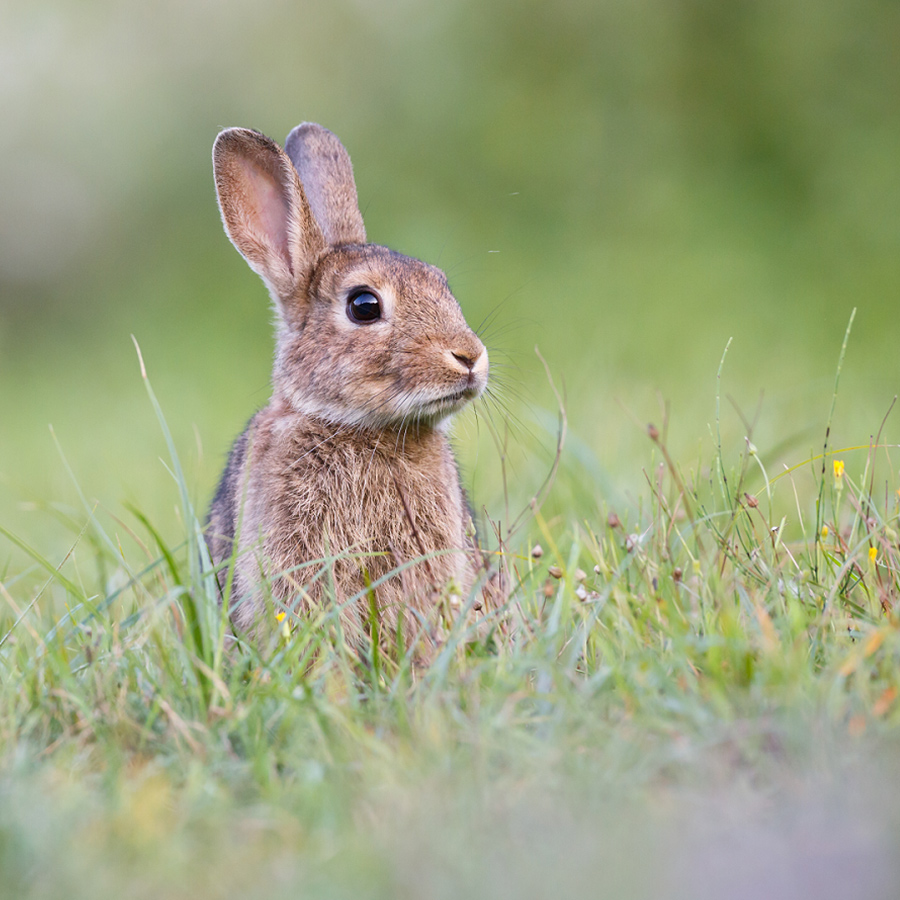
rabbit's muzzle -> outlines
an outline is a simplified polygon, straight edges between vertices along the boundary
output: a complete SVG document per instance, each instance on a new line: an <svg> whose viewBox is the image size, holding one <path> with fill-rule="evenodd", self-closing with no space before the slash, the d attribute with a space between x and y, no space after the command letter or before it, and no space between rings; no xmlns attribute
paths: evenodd
<svg viewBox="0 0 900 900"><path fill-rule="evenodd" d="M456 349L447 351L448 364L458 371L465 380L458 392L461 399L472 400L478 397L486 387L488 375L488 352L478 340L477 346Z"/></svg>

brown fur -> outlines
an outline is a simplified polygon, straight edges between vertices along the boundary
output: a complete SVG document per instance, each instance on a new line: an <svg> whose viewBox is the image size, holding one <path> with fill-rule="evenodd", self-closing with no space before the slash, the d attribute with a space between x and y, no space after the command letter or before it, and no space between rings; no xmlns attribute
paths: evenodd
<svg viewBox="0 0 900 900"><path fill-rule="evenodd" d="M438 604L449 588L466 597L475 584L481 558L471 536L471 522L446 433L448 416L482 392L487 380L487 352L469 328L439 269L366 242L349 157L337 138L319 125L305 124L293 130L286 144L291 159L271 140L246 129L228 129L215 141L214 164L220 207L228 236L269 287L280 316L271 403L254 417L233 448L210 512L209 544L214 563L223 567L234 554L232 617L237 627L258 628L268 595L297 612L309 611L331 596L344 605L341 620L347 637L356 644L365 629L369 604L365 585L386 578L375 589L384 634L393 634L401 622L407 642L421 626L434 626ZM380 297L382 317L374 322L358 324L348 314L348 301L362 288Z"/></svg>

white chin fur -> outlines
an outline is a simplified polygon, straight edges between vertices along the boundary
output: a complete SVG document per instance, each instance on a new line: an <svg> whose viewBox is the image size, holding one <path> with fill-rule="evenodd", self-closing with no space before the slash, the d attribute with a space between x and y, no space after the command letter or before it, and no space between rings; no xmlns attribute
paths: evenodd
<svg viewBox="0 0 900 900"><path fill-rule="evenodd" d="M418 393L396 399L389 409L379 411L359 410L350 410L334 404L324 403L296 396L291 398L293 408L300 414L323 420L333 424L359 428L383 429L388 427L418 423L443 432L448 431L451 417L463 408L470 400L440 402L444 399Z"/></svg>

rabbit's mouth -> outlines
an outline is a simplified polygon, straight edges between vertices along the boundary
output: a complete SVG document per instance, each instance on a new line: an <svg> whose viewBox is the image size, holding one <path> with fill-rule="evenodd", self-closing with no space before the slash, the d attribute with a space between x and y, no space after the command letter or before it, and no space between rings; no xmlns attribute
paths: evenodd
<svg viewBox="0 0 900 900"><path fill-rule="evenodd" d="M478 396L480 392L475 386L468 386L464 388L427 401L421 405L419 413L420 417L427 418L432 417L439 418L452 415Z"/></svg>
<svg viewBox="0 0 900 900"><path fill-rule="evenodd" d="M474 388L466 388L444 396L441 400L446 403L466 402L474 398L478 393Z"/></svg>

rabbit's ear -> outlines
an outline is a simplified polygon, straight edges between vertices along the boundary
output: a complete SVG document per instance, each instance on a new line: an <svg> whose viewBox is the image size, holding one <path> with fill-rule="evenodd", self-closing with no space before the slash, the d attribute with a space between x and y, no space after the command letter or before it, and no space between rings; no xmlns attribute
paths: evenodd
<svg viewBox="0 0 900 900"><path fill-rule="evenodd" d="M312 214L293 165L276 143L260 133L248 129L231 128L219 133L213 148L214 174L220 208L227 235L255 272L260 275L274 296L285 300L294 290L299 280L326 246L322 233Z"/></svg>
<svg viewBox="0 0 900 900"><path fill-rule="evenodd" d="M339 140L332 132L315 123L303 123L292 130L285 143L285 150L298 172L312 212L329 245L366 243L365 229L359 208L351 161L348 153Z"/></svg>

